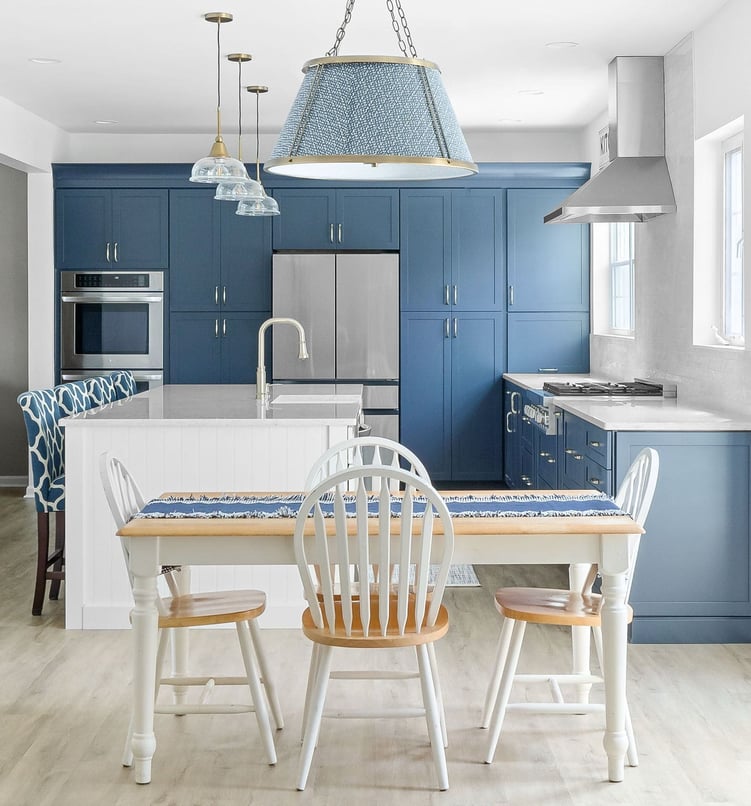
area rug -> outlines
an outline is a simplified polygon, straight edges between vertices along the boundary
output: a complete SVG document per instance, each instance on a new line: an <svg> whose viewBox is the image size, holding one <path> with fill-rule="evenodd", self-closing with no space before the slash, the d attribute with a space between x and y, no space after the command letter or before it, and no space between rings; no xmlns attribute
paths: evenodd
<svg viewBox="0 0 751 806"><path fill-rule="evenodd" d="M459 565L452 565L449 570L447 586L454 587L479 587L480 583L473 566L470 564L461 564Z"/></svg>

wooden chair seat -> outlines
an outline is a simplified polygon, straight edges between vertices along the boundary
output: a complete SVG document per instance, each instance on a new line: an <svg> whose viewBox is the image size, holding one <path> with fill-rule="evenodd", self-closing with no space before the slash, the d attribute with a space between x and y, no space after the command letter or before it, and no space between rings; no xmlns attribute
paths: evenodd
<svg viewBox="0 0 751 806"><path fill-rule="evenodd" d="M592 593L582 593L568 590L543 588L501 588L495 592L495 606L499 613L507 618L532 623L568 626L600 627L600 617L601 595ZM633 620L633 609L628 605L628 623Z"/></svg>
<svg viewBox="0 0 751 806"><path fill-rule="evenodd" d="M258 590L242 590L238 591L229 591L187 594L162 600L165 606L166 613L159 616L159 628L170 628L204 626L245 621L256 618L264 612L266 607L266 593Z"/></svg>

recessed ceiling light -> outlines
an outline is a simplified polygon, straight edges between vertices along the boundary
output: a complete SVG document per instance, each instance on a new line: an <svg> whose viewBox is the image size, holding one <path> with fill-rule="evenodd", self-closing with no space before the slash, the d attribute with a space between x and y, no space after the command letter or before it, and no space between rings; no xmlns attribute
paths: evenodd
<svg viewBox="0 0 751 806"><path fill-rule="evenodd" d="M99 119L92 121L97 125L107 126L112 125L116 125L120 122L116 120L106 119Z"/></svg>
<svg viewBox="0 0 751 806"><path fill-rule="evenodd" d="M57 64L61 63L61 60L56 58L40 57L33 57L28 59L30 62L38 64Z"/></svg>
<svg viewBox="0 0 751 806"><path fill-rule="evenodd" d="M577 47L579 43L571 41L554 41L546 43L546 47L554 49L560 49Z"/></svg>
<svg viewBox="0 0 751 806"><path fill-rule="evenodd" d="M518 92L519 95L534 96L543 95L545 91L534 89L526 89L520 90Z"/></svg>

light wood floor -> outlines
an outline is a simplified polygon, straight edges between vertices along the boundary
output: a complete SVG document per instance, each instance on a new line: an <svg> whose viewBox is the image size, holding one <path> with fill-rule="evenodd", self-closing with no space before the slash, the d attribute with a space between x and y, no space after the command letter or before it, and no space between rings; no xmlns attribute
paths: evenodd
<svg viewBox="0 0 751 806"><path fill-rule="evenodd" d="M642 761L638 769L627 768L624 783L608 784L599 716L541 716L509 714L494 765L482 764L487 732L476 728L499 625L490 594L500 583L562 584L562 569L478 567L482 588L449 590L446 598L453 624L437 650L445 698L449 736L448 760L451 789L444 794L436 791L424 720L325 722L306 792L295 792L301 714L310 646L296 630L264 631L269 658L278 680L287 727L276 735L279 764L266 766L253 715L157 717L158 748L150 786L137 786L120 761L129 708L130 636L127 631L64 631L64 601L46 602L41 619L30 615L35 546L35 516L31 502L20 499L20 490L0 490L0 805L7 806L117 806L153 804L161 806L339 806L383 804L461 806L586 806L605 803L637 805L750 804L751 800L751 645L632 645L629 649L629 698ZM529 628L522 664L527 671L568 655L566 633ZM233 631L202 631L193 641L197 670L203 660L220 660L229 668L241 665ZM390 683L333 682L330 697L348 688L347 697L396 697L400 691Z"/></svg>

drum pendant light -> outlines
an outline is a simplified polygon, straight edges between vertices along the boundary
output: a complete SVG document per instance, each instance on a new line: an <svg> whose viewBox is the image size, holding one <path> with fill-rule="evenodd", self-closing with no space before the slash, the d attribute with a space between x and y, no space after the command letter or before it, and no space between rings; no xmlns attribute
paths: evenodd
<svg viewBox="0 0 751 806"><path fill-rule="evenodd" d="M256 181L262 193L262 197L244 200L240 201L236 210L236 215L257 216L268 216L280 214L279 206L275 199L267 195L261 183L260 174L260 165L259 152L260 148L259 113L259 95L268 91L268 87L256 85L246 87L247 91L256 94Z"/></svg>
<svg viewBox="0 0 751 806"><path fill-rule="evenodd" d="M271 173L315 179L338 180L419 180L452 178L478 173L435 64L418 58L400 0L385 0L402 56L338 56L339 49L356 0L347 0L344 20L337 32L334 45L324 57L311 60L302 65L305 77L265 169Z"/></svg>
<svg viewBox="0 0 751 806"><path fill-rule="evenodd" d="M217 107L216 112L217 130L215 140L208 156L197 161L193 166L190 181L202 183L216 183L231 180L248 179L247 171L240 161L229 156L221 134L221 67L220 44L220 29L222 24L233 21L232 14L225 12L212 12L204 15L205 21L217 24Z"/></svg>

